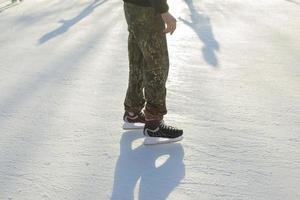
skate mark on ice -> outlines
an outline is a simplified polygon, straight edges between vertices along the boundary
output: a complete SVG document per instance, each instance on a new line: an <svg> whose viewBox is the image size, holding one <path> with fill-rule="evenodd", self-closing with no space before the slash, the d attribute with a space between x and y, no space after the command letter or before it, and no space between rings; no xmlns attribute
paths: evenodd
<svg viewBox="0 0 300 200"><path fill-rule="evenodd" d="M175 143L157 146L147 146L143 145L141 138L143 138L142 132L137 130L133 131L128 131L123 134L120 143L120 155L115 168L114 182L112 195L110 200L129 199L134 199L145 200L149 199L162 200L166 199L171 193L180 183L185 176L185 166L183 162L184 154L184 149L180 143ZM137 146L136 141L140 141L140 145Z"/></svg>

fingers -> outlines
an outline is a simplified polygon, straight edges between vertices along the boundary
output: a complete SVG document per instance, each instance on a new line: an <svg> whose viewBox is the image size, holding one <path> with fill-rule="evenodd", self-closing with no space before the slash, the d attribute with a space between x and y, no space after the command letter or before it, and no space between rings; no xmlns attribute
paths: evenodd
<svg viewBox="0 0 300 200"><path fill-rule="evenodd" d="M167 34L168 33L170 33L172 35L176 28L176 23L171 23L173 24L167 24L167 26L163 32Z"/></svg>
<svg viewBox="0 0 300 200"><path fill-rule="evenodd" d="M163 32L166 34L171 32L172 31L171 26L168 26L167 24L167 26Z"/></svg>
<svg viewBox="0 0 300 200"><path fill-rule="evenodd" d="M169 33L173 34L174 30L175 32L176 26L176 19L168 12L161 14L162 18L162 19L164 22L166 26L166 27L163 32L166 34Z"/></svg>
<svg viewBox="0 0 300 200"><path fill-rule="evenodd" d="M172 35L176 29L176 22L173 27L172 25L172 30L170 34Z"/></svg>

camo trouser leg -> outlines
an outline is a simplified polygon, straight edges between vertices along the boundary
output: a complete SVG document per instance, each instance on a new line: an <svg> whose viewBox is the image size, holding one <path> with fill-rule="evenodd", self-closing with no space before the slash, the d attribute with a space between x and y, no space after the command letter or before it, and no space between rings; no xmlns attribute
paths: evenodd
<svg viewBox="0 0 300 200"><path fill-rule="evenodd" d="M128 45L129 67L129 79L127 91L124 106L125 104L125 110L130 111L128 112L138 113L143 109L145 104L145 100L143 92L144 85L143 82L143 69L144 61L142 53L134 36L132 33L129 33L128 40Z"/></svg>
<svg viewBox="0 0 300 200"><path fill-rule="evenodd" d="M129 37L128 41L129 63L129 82L126 96L124 104L125 106L125 110L133 112L139 112L144 106L146 101L145 110L146 119L161 119L167 113L166 104L166 87L165 87L168 75L169 67L169 61L166 36L163 32L164 24L160 15L156 15L154 9L150 7L142 7L127 3L125 3L124 7L126 19L128 25Z"/></svg>

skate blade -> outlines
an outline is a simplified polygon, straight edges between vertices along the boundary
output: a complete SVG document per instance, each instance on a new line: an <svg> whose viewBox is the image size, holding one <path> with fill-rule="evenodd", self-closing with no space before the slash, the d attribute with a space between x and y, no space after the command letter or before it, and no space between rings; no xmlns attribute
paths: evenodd
<svg viewBox="0 0 300 200"><path fill-rule="evenodd" d="M142 123L132 123L124 122L123 127L124 130L139 129L143 129L144 128L144 124Z"/></svg>
<svg viewBox="0 0 300 200"><path fill-rule="evenodd" d="M175 138L168 138L152 137L148 137L146 136L144 140L144 144L146 145L150 145L163 144L177 142L183 139L183 136L182 136Z"/></svg>

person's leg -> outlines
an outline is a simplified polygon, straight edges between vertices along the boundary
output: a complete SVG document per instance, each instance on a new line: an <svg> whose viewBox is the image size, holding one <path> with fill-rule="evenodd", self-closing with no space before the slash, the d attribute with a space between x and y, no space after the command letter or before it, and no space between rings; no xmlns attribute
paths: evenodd
<svg viewBox="0 0 300 200"><path fill-rule="evenodd" d="M145 26L138 39L141 50L143 54L144 62L144 89L146 101L145 112L145 116L147 121L154 120L161 120L167 112L166 105L166 87L165 87L168 75L169 67L169 60L166 35L163 33L164 27L164 23L160 15L155 14L154 10L149 9L145 17Z"/></svg>
<svg viewBox="0 0 300 200"><path fill-rule="evenodd" d="M152 34L146 42L145 48L143 50L145 62L144 70L145 88L145 95L146 101L145 114L146 120L161 120L167 112L166 105L166 87L165 87L168 75L169 67L169 60L167 46L166 36L159 32L157 32Z"/></svg>
<svg viewBox="0 0 300 200"><path fill-rule="evenodd" d="M133 34L129 32L128 44L129 66L129 79L127 91L126 96L124 103L125 109L127 112L138 113L143 109L145 102L143 91L143 56L140 50L136 40Z"/></svg>
<svg viewBox="0 0 300 200"><path fill-rule="evenodd" d="M140 113L144 106L145 102L143 91L144 86L143 83L143 63L144 65L143 55L138 44L137 37L136 39L137 29L136 20L137 20L136 16L139 12L132 4L125 3L124 6L125 15L128 26L129 35L128 38L128 46L129 68L129 79L127 91L124 103L125 111L135 114Z"/></svg>
<svg viewBox="0 0 300 200"><path fill-rule="evenodd" d="M163 21L161 15L155 13L154 9L150 7L141 7L126 2L124 5L126 20L128 24L128 29L132 37L129 39L133 39L129 46L129 51L131 72L134 72L132 78L132 83L140 83L138 84L132 84L132 90L129 85L129 88L125 104L127 108L132 107L139 108L144 102L142 99L142 85L143 83L146 101L145 112L145 116L147 120L161 120L167 112L166 105L166 89L165 85L168 76L169 64L166 35L163 32L165 26ZM136 74L143 75L144 76L137 76Z"/></svg>
<svg viewBox="0 0 300 200"><path fill-rule="evenodd" d="M166 105L166 89L165 85L167 80L169 68L169 61L166 36L163 32L165 25L161 16L156 14L153 8L141 7L130 4L125 4L125 13L128 24L128 29L134 36L137 45L142 53L143 61L144 65L138 65L143 67L142 71L143 75L144 92L146 97L145 118L146 118L143 132L146 137L145 138L144 144L152 144L181 141L183 132L182 130L166 125L162 119L167 112Z"/></svg>
<svg viewBox="0 0 300 200"><path fill-rule="evenodd" d="M145 31L143 31L138 41L145 61L144 70L144 86L146 100L145 115L145 124L143 132L145 136L144 144L148 145L151 144L156 144L172 142L176 142L182 139L183 130L168 125L164 123L163 116L167 113L166 104L166 86L165 88L169 70L169 60L166 36L163 32L165 27L161 16L155 14L153 10L149 10L147 18L145 18Z"/></svg>

